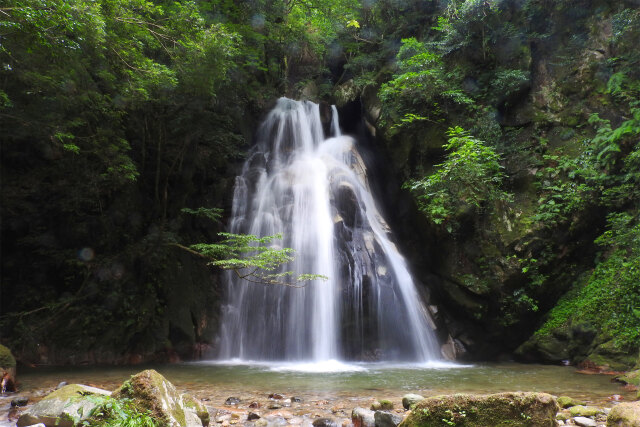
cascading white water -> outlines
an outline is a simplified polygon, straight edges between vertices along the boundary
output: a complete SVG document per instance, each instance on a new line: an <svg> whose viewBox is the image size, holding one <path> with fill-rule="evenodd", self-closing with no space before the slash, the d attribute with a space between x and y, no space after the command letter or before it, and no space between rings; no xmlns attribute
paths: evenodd
<svg viewBox="0 0 640 427"><path fill-rule="evenodd" d="M246 233L262 236L282 233L284 237L278 245L295 249L295 260L282 268L299 273L313 273L328 276L328 281L315 281L302 288L248 283L229 274L226 278L228 286L222 321L219 358L224 359L308 361L320 362L335 359L366 360L401 360L424 361L439 359L439 349L432 328L432 322L417 291L404 259L390 239L390 230L378 210L368 185L365 166L351 137L341 135L336 107L332 107L331 138L325 140L318 104L281 98L258 130L258 141L236 181L230 228L232 233Z"/></svg>

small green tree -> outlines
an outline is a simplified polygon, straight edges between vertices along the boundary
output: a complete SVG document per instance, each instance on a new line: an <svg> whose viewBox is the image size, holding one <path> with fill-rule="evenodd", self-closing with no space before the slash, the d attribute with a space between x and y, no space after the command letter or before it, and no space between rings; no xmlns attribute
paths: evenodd
<svg viewBox="0 0 640 427"><path fill-rule="evenodd" d="M281 248L273 241L283 239L281 234L261 237L250 235L226 233L218 233L224 239L216 243L201 243L192 245L188 247L180 246L209 260L208 264L226 270L232 271L240 278L249 282L268 285L281 285L295 287L304 287L307 282L315 280L327 280L326 276L306 273L298 274L292 271L281 271L282 267L294 260L293 254L294 250L290 248Z"/></svg>
<svg viewBox="0 0 640 427"><path fill-rule="evenodd" d="M217 233L222 240L215 243L199 243L188 246L175 243L171 244L206 259L209 265L233 272L241 279L254 283L268 285L281 285L295 287L304 287L307 282L315 280L326 280L327 276L305 273L297 274L292 271L284 271L284 266L293 261L293 249L280 247L275 241L282 241L282 234L260 237L254 235L225 233ZM217 208L212 209L201 207L197 209L183 208L181 212L218 222L222 214L222 210Z"/></svg>
<svg viewBox="0 0 640 427"><path fill-rule="evenodd" d="M448 143L443 147L449 152L444 162L436 166L436 171L432 174L423 178L406 182L403 187L410 190L416 199L420 210L435 224L443 225L448 232L454 232L459 226L460 217L471 208L475 208L477 213L481 213L493 203L510 201L512 196L501 188L504 177L503 168L500 164L500 156L492 148L487 146L480 140L475 138L458 126L448 129Z"/></svg>

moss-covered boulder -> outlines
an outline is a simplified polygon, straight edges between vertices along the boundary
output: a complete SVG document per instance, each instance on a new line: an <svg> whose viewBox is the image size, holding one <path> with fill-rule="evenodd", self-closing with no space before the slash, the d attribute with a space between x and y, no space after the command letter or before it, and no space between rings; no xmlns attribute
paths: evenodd
<svg viewBox="0 0 640 427"><path fill-rule="evenodd" d="M616 377L616 380L628 385L632 385L638 387L640 387L640 369L628 372L623 375Z"/></svg>
<svg viewBox="0 0 640 427"><path fill-rule="evenodd" d="M591 406L576 405L570 408L570 413L572 417L594 417L599 414L604 414L603 410L597 407Z"/></svg>
<svg viewBox="0 0 640 427"><path fill-rule="evenodd" d="M196 399L186 394L182 394L177 391L174 385L155 370L145 370L133 376L114 392L113 398L128 398L133 400L138 407L148 409L156 419L160 420L163 425L174 427L200 427L209 425L209 414L205 406Z"/></svg>
<svg viewBox="0 0 640 427"><path fill-rule="evenodd" d="M0 345L0 367L3 368L15 368L16 364L16 361L10 350L5 346L1 344Z"/></svg>
<svg viewBox="0 0 640 427"><path fill-rule="evenodd" d="M381 399L381 400L373 402L370 408L370 409L374 411L387 410L393 410L394 408L394 404L390 401L385 399Z"/></svg>
<svg viewBox="0 0 640 427"><path fill-rule="evenodd" d="M557 402L561 408L568 408L580 405L584 405L584 402L577 400L567 396L561 396L557 398Z"/></svg>
<svg viewBox="0 0 640 427"><path fill-rule="evenodd" d="M510 392L487 395L479 395L459 394L430 397L417 403L411 413L399 426L404 427L426 427L448 425L482 427L513 427L522 426L551 427L556 425L555 417L559 408L555 399L552 395L541 393Z"/></svg>
<svg viewBox="0 0 640 427"><path fill-rule="evenodd" d="M640 402L629 402L625 403L622 403L615 406L608 415L607 420L607 427L640 427Z"/></svg>
<svg viewBox="0 0 640 427"><path fill-rule="evenodd" d="M86 397L92 395L103 395L108 396L112 393L108 391L93 387L77 384L71 384L63 387L51 393L26 411L20 416L17 422L17 427L29 426L41 423L48 427L71 427L77 424L78 422L87 418L89 414L98 404Z"/></svg>
<svg viewBox="0 0 640 427"><path fill-rule="evenodd" d="M14 357L10 350L6 347L0 343L0 391L15 391L16 362Z"/></svg>

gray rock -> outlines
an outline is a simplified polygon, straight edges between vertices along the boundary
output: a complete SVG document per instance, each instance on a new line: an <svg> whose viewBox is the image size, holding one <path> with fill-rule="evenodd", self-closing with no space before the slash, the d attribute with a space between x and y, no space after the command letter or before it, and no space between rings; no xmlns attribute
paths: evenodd
<svg viewBox="0 0 640 427"><path fill-rule="evenodd" d="M229 421L231 418L231 414L225 414L218 416L215 418L215 422L218 423L224 423L225 421Z"/></svg>
<svg viewBox="0 0 640 427"><path fill-rule="evenodd" d="M357 407L352 410L352 422L355 427L375 427L375 415L373 411L363 408Z"/></svg>
<svg viewBox="0 0 640 427"><path fill-rule="evenodd" d="M84 385L74 384L65 386L60 389L53 392L37 403L22 414L19 418L16 425L22 427L38 424L43 424L47 427L71 427L78 422L87 418L89 413L98 405L83 397L87 395L101 395L108 396L112 393L108 391Z"/></svg>
<svg viewBox="0 0 640 427"><path fill-rule="evenodd" d="M416 404L420 401L424 399L424 397L420 395L416 394L407 394L403 396L402 400L402 404L405 409L410 409L411 406Z"/></svg>
<svg viewBox="0 0 640 427"><path fill-rule="evenodd" d="M573 422L577 425L583 427L596 427L597 425L596 421L590 418L584 417L575 417L574 419L573 417Z"/></svg>
<svg viewBox="0 0 640 427"><path fill-rule="evenodd" d="M230 397L225 400L225 405L232 406L240 404L241 402L240 398L236 397Z"/></svg>
<svg viewBox="0 0 640 427"><path fill-rule="evenodd" d="M268 417L268 419L262 418L258 420L255 421L255 425L263 425L269 427L281 426L285 426L288 424L286 419L282 417ZM261 421L264 421L264 424L261 423Z"/></svg>
<svg viewBox="0 0 640 427"><path fill-rule="evenodd" d="M318 418L313 421L312 425L315 427L338 427L338 425L334 419L326 417L322 417L324 418Z"/></svg>
<svg viewBox="0 0 640 427"><path fill-rule="evenodd" d="M60 389L65 386L69 384L68 383L64 381L60 382L57 386L56 389Z"/></svg>
<svg viewBox="0 0 640 427"><path fill-rule="evenodd" d="M376 411L374 415L375 427L396 427L402 422L403 418L402 416L385 411Z"/></svg>
<svg viewBox="0 0 640 427"><path fill-rule="evenodd" d="M21 407L26 406L29 400L27 397L16 397L18 398L14 398L11 402L11 407Z"/></svg>
<svg viewBox="0 0 640 427"><path fill-rule="evenodd" d="M247 418L248 421L252 421L262 418L258 414L253 412L249 412Z"/></svg>

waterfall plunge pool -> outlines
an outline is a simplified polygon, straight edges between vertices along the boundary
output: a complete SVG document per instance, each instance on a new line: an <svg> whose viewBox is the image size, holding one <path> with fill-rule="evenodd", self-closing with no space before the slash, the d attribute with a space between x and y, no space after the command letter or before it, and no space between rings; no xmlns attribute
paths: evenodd
<svg viewBox="0 0 640 427"><path fill-rule="evenodd" d="M627 400L633 399L632 392L627 392L609 376L580 374L572 367L509 363L492 363L469 365L437 364L430 367L393 364L335 362L330 366L316 366L316 373L311 364L253 363L223 362L201 362L152 366L51 368L23 369L18 374L21 390L26 393L54 387L61 381L89 384L108 389L114 389L133 374L147 368L156 369L180 389L191 393L213 407L224 407L224 401L231 396L238 396L243 402L260 401L267 402L269 393L280 393L286 396L298 396L321 412L322 406L333 407L342 403L347 411L356 406L367 406L375 399L389 399L401 408L400 400L405 393L417 393L426 397L439 394L466 393L491 393L507 391L537 391L574 397L596 405L608 405L609 395L620 394Z"/></svg>

